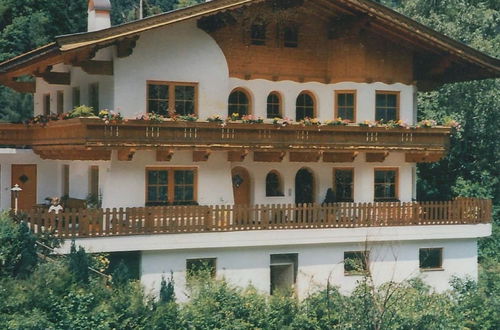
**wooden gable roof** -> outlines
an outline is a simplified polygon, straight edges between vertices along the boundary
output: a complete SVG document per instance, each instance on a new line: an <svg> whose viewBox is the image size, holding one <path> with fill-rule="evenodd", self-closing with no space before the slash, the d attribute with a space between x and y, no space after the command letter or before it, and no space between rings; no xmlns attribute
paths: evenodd
<svg viewBox="0 0 500 330"><path fill-rule="evenodd" d="M422 89L429 89L443 83L500 77L500 60L487 55L450 38L384 6L369 0L294 0L304 6L309 6L325 13L332 12L340 13L350 21L356 21L383 34L387 37L410 46L415 50L414 69L415 79ZM16 77L33 73L41 70L45 67L59 63L73 63L77 58L90 59L98 49L114 45L132 45L142 32L193 19L199 20L238 10L243 7L276 0L214 0L202 4L156 15L147 18L97 31L80 33L56 37L55 42L0 63L0 83L7 85Z"/></svg>

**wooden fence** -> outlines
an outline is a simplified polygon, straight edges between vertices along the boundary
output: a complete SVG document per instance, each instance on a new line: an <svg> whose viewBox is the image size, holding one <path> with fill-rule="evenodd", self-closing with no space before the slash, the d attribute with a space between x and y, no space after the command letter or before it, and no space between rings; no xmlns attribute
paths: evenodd
<svg viewBox="0 0 500 330"><path fill-rule="evenodd" d="M49 213L44 209L36 209L25 212L25 220L31 230L36 233L52 231L61 238L92 237L150 234L162 234L284 229L352 228L365 227L439 225L487 223L491 221L492 200L462 198L451 201L441 202L416 202L336 203L323 205L311 204L254 205L248 206L235 205L217 206L181 206L98 209L76 209L66 210L59 214Z"/></svg>

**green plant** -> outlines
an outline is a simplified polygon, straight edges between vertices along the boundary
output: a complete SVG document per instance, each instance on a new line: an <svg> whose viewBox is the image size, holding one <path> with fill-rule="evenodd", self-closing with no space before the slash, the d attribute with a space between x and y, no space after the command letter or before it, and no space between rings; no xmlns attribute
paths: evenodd
<svg viewBox="0 0 500 330"><path fill-rule="evenodd" d="M69 113L69 117L71 118L88 117L95 117L95 110L91 107L85 105L81 105L77 107L76 107Z"/></svg>

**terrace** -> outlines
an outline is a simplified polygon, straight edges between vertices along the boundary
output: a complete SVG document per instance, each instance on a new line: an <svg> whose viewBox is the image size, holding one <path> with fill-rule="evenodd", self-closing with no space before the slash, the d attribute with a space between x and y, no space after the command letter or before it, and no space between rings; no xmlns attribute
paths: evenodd
<svg viewBox="0 0 500 330"><path fill-rule="evenodd" d="M0 146L23 148L31 148L44 159L85 160L110 160L112 150L118 150L118 160L131 160L136 150L155 150L159 161L168 160L175 150L193 150L193 161L202 161L207 159L211 151L229 151L228 160L236 161L251 151L257 152L255 160L272 161L281 161L285 152L290 152L291 161L317 161L322 157L324 162L351 161L359 151L371 153L369 158L379 162L390 151L404 152L408 162L435 161L442 157L449 144L450 127L418 128L405 128L367 127L355 125L339 126L318 126L261 124L170 121L159 123L140 120L129 120L116 123L108 123L96 118L77 118L50 122L45 125L0 124Z"/></svg>
<svg viewBox="0 0 500 330"><path fill-rule="evenodd" d="M47 213L47 209L34 209L23 212L23 219L34 233L54 232L56 236L64 238L104 237L117 236L220 232L270 230L373 227L478 224L491 222L492 205L490 200L467 198L460 198L452 201L436 202L416 202L336 203L323 205L311 204L263 205L179 206L100 209L67 209L61 214Z"/></svg>

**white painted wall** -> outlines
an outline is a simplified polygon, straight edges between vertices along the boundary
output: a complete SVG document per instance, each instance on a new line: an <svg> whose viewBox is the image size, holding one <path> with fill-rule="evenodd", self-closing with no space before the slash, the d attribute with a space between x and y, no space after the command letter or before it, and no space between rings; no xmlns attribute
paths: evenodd
<svg viewBox="0 0 500 330"><path fill-rule="evenodd" d="M261 293L270 293L270 254L298 253L298 271L295 289L301 299L319 289L325 288L328 281L333 285L338 286L344 294L352 291L362 276L344 275L343 260L345 251L363 251L366 246L364 242L344 244L332 243L322 245L307 245L272 247L251 247L245 248L161 251L142 251L141 270L141 281L147 289L152 289L155 293L159 292L161 276L168 277L172 271L177 296L181 301L187 299L186 278L186 259L201 258L217 258L217 278L223 278L235 285L242 286L252 285ZM386 242L367 244L370 252L370 269L376 286L388 281L401 281L419 277L439 292L449 288L449 281L452 276L477 278L477 248L475 239L454 239L456 240L432 241ZM419 249L425 247L443 247L443 271L423 272L419 271Z"/></svg>

